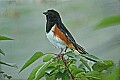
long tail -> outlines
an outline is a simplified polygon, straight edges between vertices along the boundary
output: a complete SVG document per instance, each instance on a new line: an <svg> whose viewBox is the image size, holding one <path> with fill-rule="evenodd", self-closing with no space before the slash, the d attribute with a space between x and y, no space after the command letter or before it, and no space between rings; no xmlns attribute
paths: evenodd
<svg viewBox="0 0 120 80"><path fill-rule="evenodd" d="M77 44L76 43L75 47L78 52L82 54L88 54L85 50L84 48Z"/></svg>

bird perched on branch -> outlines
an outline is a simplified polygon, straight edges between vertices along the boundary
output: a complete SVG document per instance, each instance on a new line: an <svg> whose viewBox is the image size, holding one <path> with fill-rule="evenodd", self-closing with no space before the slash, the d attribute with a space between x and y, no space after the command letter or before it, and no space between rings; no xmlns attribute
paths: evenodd
<svg viewBox="0 0 120 80"><path fill-rule="evenodd" d="M53 10L48 10L45 12L42 13L46 16L47 21L46 24L46 34L49 41L57 48L61 49L60 53L62 53L64 49L66 52L67 48L69 48L73 50L77 50L79 53L84 54L88 54L83 47L82 47L78 44L77 44L75 40L71 34L64 25L61 19L60 14L56 11L52 9Z"/></svg>

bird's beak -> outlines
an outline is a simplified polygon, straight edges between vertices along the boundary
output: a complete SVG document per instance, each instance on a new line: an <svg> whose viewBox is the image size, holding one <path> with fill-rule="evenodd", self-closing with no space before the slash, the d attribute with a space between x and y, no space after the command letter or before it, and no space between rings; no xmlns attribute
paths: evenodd
<svg viewBox="0 0 120 80"><path fill-rule="evenodd" d="M44 15L48 15L48 13L47 12L43 12Z"/></svg>

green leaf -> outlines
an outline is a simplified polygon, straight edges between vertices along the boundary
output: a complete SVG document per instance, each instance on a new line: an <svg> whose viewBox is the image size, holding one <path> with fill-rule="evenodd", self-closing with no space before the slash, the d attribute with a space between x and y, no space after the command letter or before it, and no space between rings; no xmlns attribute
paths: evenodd
<svg viewBox="0 0 120 80"><path fill-rule="evenodd" d="M29 76L27 80L34 80L37 72L42 66L44 64L40 65L33 69Z"/></svg>
<svg viewBox="0 0 120 80"><path fill-rule="evenodd" d="M50 67L49 67L44 71L48 74L51 74L51 72L55 71L56 68L52 66Z"/></svg>
<svg viewBox="0 0 120 80"><path fill-rule="evenodd" d="M65 75L65 74L59 71L56 75L56 78L60 79L61 78Z"/></svg>
<svg viewBox="0 0 120 80"><path fill-rule="evenodd" d="M113 61L109 60L106 60L102 62L96 62L92 67L94 71L99 71L100 72L104 70L106 70L114 65Z"/></svg>
<svg viewBox="0 0 120 80"><path fill-rule="evenodd" d="M103 73L95 71L92 71L85 74L85 76L90 80L103 80L103 79L106 75Z"/></svg>
<svg viewBox="0 0 120 80"><path fill-rule="evenodd" d="M0 65L1 64L12 67L17 68L18 68L16 64L12 64L0 61Z"/></svg>
<svg viewBox="0 0 120 80"><path fill-rule="evenodd" d="M19 72L19 73L30 65L45 54L41 53L43 52L36 52L24 65Z"/></svg>
<svg viewBox="0 0 120 80"><path fill-rule="evenodd" d="M117 67L113 72L106 76L105 76L104 80L119 80L120 78L120 67Z"/></svg>
<svg viewBox="0 0 120 80"><path fill-rule="evenodd" d="M74 58L76 56L74 52L75 51L71 51L64 53L70 57Z"/></svg>
<svg viewBox="0 0 120 80"><path fill-rule="evenodd" d="M57 63L53 61L53 63L52 61L49 65L49 67L56 67L57 65Z"/></svg>
<svg viewBox="0 0 120 80"><path fill-rule="evenodd" d="M40 79L45 75L45 71L47 67L48 67L51 62L51 61L47 62L37 71L37 72L35 80L39 80Z"/></svg>
<svg viewBox="0 0 120 80"><path fill-rule="evenodd" d="M0 49L0 53L4 55L5 57L5 53Z"/></svg>
<svg viewBox="0 0 120 80"><path fill-rule="evenodd" d="M54 75L58 73L60 71L58 69L54 69L56 70L50 73L52 74L49 75Z"/></svg>
<svg viewBox="0 0 120 80"><path fill-rule="evenodd" d="M116 16L114 16L108 17L100 21L98 25L97 24L96 29L100 29L106 27L110 27L110 25L120 24L120 15Z"/></svg>
<svg viewBox="0 0 120 80"><path fill-rule="evenodd" d="M10 38L4 36L0 36L0 40L12 40L14 39Z"/></svg>
<svg viewBox="0 0 120 80"><path fill-rule="evenodd" d="M64 68L63 68L59 70L61 73L66 73L68 71Z"/></svg>
<svg viewBox="0 0 120 80"><path fill-rule="evenodd" d="M67 74L61 78L63 79L61 80L70 80L70 78L68 74Z"/></svg>
<svg viewBox="0 0 120 80"><path fill-rule="evenodd" d="M75 76L80 73L83 72L84 72L84 70L79 68L77 68L73 70L72 73L74 76Z"/></svg>
<svg viewBox="0 0 120 80"><path fill-rule="evenodd" d="M43 62L47 62L52 59L50 58L53 58L53 54L48 54L43 58Z"/></svg>
<svg viewBox="0 0 120 80"><path fill-rule="evenodd" d="M90 72L91 70L91 69L87 63L84 59L80 58L80 61L87 67Z"/></svg>
<svg viewBox="0 0 120 80"><path fill-rule="evenodd" d="M95 62L100 61L101 61L99 58L93 55L87 54L80 54L81 56L86 58L87 59Z"/></svg>
<svg viewBox="0 0 120 80"><path fill-rule="evenodd" d="M55 75L46 75L45 78L46 76L46 80L56 80Z"/></svg>
<svg viewBox="0 0 120 80"><path fill-rule="evenodd" d="M77 73L75 80L88 80L88 78L80 73L78 75Z"/></svg>
<svg viewBox="0 0 120 80"><path fill-rule="evenodd" d="M71 72L75 69L77 69L77 66L72 64L69 66L69 68Z"/></svg>
<svg viewBox="0 0 120 80"><path fill-rule="evenodd" d="M70 64L76 64L77 60L75 59L70 59Z"/></svg>

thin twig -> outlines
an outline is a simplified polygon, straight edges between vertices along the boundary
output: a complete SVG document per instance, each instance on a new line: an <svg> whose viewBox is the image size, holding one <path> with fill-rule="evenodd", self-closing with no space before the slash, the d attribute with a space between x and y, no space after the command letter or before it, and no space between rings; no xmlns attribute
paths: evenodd
<svg viewBox="0 0 120 80"><path fill-rule="evenodd" d="M60 57L62 60L67 71L71 79L72 80L74 80L74 77L70 71L64 58L64 55L60 55L62 56Z"/></svg>

